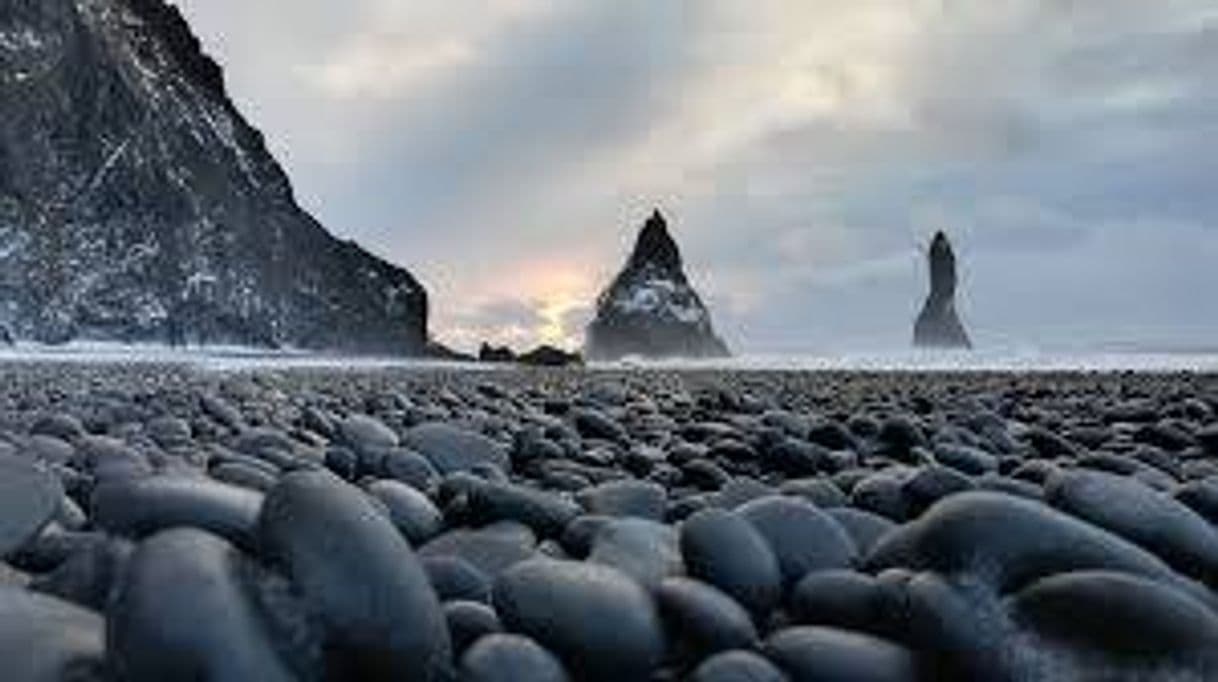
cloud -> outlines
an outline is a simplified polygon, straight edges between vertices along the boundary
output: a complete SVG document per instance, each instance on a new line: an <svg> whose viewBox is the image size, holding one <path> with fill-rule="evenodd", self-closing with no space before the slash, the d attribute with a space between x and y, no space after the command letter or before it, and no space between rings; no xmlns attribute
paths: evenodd
<svg viewBox="0 0 1218 682"><path fill-rule="evenodd" d="M1209 186L1218 171L1218 104L1209 81L1218 70L1218 13L1207 0L997 0L980 4L961 0L702 0L696 3L614 0L556 3L526 0L354 0L341 6L319 0L182 0L207 44L225 62L233 92L291 173L302 201L331 229L413 269L432 288L438 335L460 345L501 337L521 346L544 340L576 344L591 302L627 254L636 229L657 204L670 216L691 272L732 345L741 351L905 344L925 285L921 251L933 230L946 229L955 237L967 279L962 304L979 337L1007 344L1218 337L1218 318L1199 314L1188 293L1217 287L1218 272L1204 262L1218 242L1218 202Z"/></svg>

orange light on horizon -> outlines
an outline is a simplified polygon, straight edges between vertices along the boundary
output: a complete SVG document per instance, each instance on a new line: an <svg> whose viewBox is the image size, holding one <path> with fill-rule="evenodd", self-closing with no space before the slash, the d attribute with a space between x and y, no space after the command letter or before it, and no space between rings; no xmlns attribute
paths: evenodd
<svg viewBox="0 0 1218 682"><path fill-rule="evenodd" d="M510 345L521 351L543 343L572 350L582 346L582 328L570 328L570 316L582 309L592 309L600 285L595 269L577 261L549 259L520 263L508 269L487 274L476 281L468 282L461 292L449 292L445 299L473 302L458 309L445 309L442 301L436 315L435 326L439 338L461 346L475 348L484 341L498 345ZM533 311L537 319L537 325L501 324L491 320L480 320L480 312L495 303L517 302Z"/></svg>

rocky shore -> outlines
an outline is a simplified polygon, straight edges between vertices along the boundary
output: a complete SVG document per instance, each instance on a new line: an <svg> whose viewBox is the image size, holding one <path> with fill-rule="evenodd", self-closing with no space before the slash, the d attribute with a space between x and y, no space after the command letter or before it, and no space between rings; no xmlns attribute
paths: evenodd
<svg viewBox="0 0 1218 682"><path fill-rule="evenodd" d="M1154 374L939 374L612 372L507 369L487 372L289 370L217 373L179 367L33 364L0 366L0 651L7 681L507 680L880 681L947 680L1207 680L1218 674L1218 376Z"/></svg>

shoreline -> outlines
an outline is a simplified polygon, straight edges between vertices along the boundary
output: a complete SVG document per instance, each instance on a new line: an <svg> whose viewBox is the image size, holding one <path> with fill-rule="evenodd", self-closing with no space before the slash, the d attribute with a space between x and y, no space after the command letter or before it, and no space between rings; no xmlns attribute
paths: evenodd
<svg viewBox="0 0 1218 682"><path fill-rule="evenodd" d="M86 344L57 347L22 344L0 350L0 367L44 364L191 367L207 371L243 371L324 370L364 372L387 371L420 372L435 371L504 372L527 371L553 371L594 374L665 372L690 373L767 373L992 374L1091 374L1095 373L1192 374L1218 374L1218 352L1053 351L986 349L966 352L902 351L849 352L800 355L747 355L717 360L653 360L631 359L615 362L592 362L580 367L548 368L521 365L404 357L356 356L300 351L273 351L244 347L178 348L154 345Z"/></svg>

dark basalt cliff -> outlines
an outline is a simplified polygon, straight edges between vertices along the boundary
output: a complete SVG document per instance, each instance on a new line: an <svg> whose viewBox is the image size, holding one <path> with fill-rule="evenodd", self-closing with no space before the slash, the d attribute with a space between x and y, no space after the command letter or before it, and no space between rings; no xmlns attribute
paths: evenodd
<svg viewBox="0 0 1218 682"><path fill-rule="evenodd" d="M929 250L930 292L926 302L915 324L914 342L917 347L971 349L971 342L957 314L955 307L955 296L957 285L956 259L951 244L944 233L938 232L934 238Z"/></svg>
<svg viewBox="0 0 1218 682"><path fill-rule="evenodd" d="M58 343L76 339L279 346L367 353L418 354L426 351L427 294L407 271L373 256L354 243L337 240L296 204L288 178L226 95L222 70L205 55L177 9L160 0L0 0L0 324L16 338Z"/></svg>
<svg viewBox="0 0 1218 682"><path fill-rule="evenodd" d="M630 356L657 358L679 357L700 358L729 356L729 351L713 330L710 314L683 271L682 259L677 245L669 233L665 219L657 210L647 222L640 233L633 252L625 267L598 299L596 317L587 329L586 354L591 360L612 360Z"/></svg>

